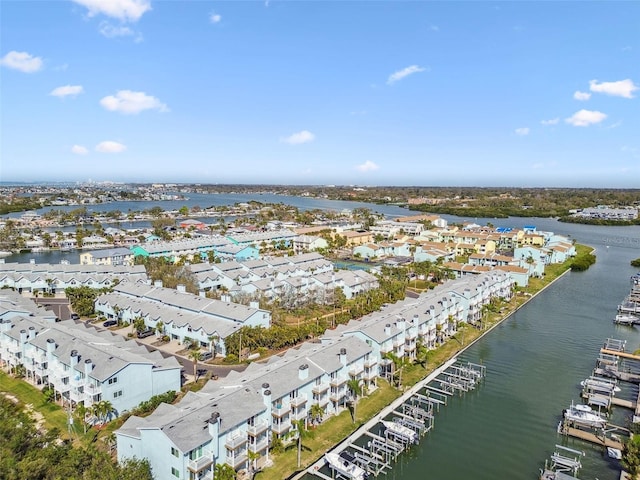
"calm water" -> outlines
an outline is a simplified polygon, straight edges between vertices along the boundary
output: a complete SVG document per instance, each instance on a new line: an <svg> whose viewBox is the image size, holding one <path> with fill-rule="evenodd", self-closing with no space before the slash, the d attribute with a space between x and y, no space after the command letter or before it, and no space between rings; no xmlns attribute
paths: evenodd
<svg viewBox="0 0 640 480"><path fill-rule="evenodd" d="M597 248L597 263L586 272L568 274L534 299L464 353L460 359L484 364L489 368L486 380L478 390L459 398L455 398L437 414L434 430L423 439L420 445L403 455L388 477L393 479L508 480L518 479L533 480L557 443L583 450L588 454L583 460L582 479L614 480L618 478L617 465L596 448L576 440L567 440L555 433L562 411L572 400L579 401L579 382L591 374L599 348L607 337L627 339L629 351L640 347L640 333L634 328L615 326L612 322L618 304L629 291L629 277L637 271L628 264L632 259L640 257L640 227L603 227L563 224L551 219L465 219L444 216L453 221L470 220L480 224L491 222L498 226L520 227L529 225L566 235ZM353 208L361 206L390 215L408 214L404 208L266 195L257 198L269 202L290 203L301 208ZM34 257L39 262L57 262L62 254L51 252L9 257L13 261L26 261ZM616 407L613 423L622 424L630 416L630 412ZM629 386L621 394L627 399L638 390ZM210 205L203 199L192 198L191 203L204 207ZM147 208L135 201L133 209ZM64 255L73 262L75 253ZM111 208L128 209L111 204Z"/></svg>
<svg viewBox="0 0 640 480"><path fill-rule="evenodd" d="M640 257L640 228L606 228L556 224L555 232L570 234L580 242L596 246L599 261L586 272L568 274L539 295L462 355L461 360L481 363L487 366L488 374L484 385L474 392L455 399L437 414L434 430L394 468L388 478L399 479L429 478L458 480L465 479L534 479L557 443L585 451L580 479L614 480L619 476L617 464L606 457L601 450L576 440L568 440L555 433L563 411L572 400L579 401L579 382L591 374L599 348L607 337L627 339L629 351L640 347L640 335L635 328L616 326L612 322L618 304L629 291L629 277L637 271L629 265L630 260ZM630 412L616 407L612 422L622 426L631 416ZM631 398L638 387L624 387L621 398ZM525 224L537 224L540 229L553 220L529 220Z"/></svg>

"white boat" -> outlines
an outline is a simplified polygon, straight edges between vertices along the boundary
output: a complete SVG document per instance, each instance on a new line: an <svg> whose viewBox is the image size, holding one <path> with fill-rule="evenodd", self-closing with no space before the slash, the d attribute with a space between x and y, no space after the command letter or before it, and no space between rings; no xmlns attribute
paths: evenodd
<svg viewBox="0 0 640 480"><path fill-rule="evenodd" d="M619 460L622 459L622 453L620 449L615 448L611 447L607 447L607 453L609 457L615 459Z"/></svg>
<svg viewBox="0 0 640 480"><path fill-rule="evenodd" d="M399 436L406 438L409 442L414 443L418 443L418 435L415 431L410 428L393 421L383 421L381 422L385 427L386 429L390 431Z"/></svg>
<svg viewBox="0 0 640 480"><path fill-rule="evenodd" d="M616 385L613 381L609 381L605 379L598 379L591 377L580 382L580 385L584 388L582 389L598 390L617 393L621 391L621 388Z"/></svg>
<svg viewBox="0 0 640 480"><path fill-rule="evenodd" d="M12 255L12 252L8 251L0 251L0 257L4 257Z"/></svg>
<svg viewBox="0 0 640 480"><path fill-rule="evenodd" d="M615 318L614 319L614 323L622 325L633 325L636 323L640 323L640 318L634 315L626 314L617 314Z"/></svg>
<svg viewBox="0 0 640 480"><path fill-rule="evenodd" d="M343 477L354 480L362 480L366 479L368 475L366 471L362 468L338 454L333 452L329 452L324 455L324 457L327 463L332 470Z"/></svg>
<svg viewBox="0 0 640 480"><path fill-rule="evenodd" d="M604 428L608 421L598 413L593 410L590 406L581 404L575 405L572 403L570 407L563 412L564 418L570 421L586 426L597 428Z"/></svg>

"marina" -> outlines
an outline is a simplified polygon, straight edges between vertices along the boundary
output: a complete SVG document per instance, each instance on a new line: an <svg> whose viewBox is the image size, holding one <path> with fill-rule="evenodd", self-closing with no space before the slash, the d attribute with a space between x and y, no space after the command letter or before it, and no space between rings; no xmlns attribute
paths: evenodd
<svg viewBox="0 0 640 480"><path fill-rule="evenodd" d="M463 363L454 358L435 371L425 379L414 386L410 390L357 431L350 437L311 466L306 473L319 478L336 478L346 480L356 480L388 474L403 452L419 444L422 438L434 428L435 414L443 406L447 406L447 399L454 396L460 396L472 390L482 382L486 375L486 366L469 362Z"/></svg>

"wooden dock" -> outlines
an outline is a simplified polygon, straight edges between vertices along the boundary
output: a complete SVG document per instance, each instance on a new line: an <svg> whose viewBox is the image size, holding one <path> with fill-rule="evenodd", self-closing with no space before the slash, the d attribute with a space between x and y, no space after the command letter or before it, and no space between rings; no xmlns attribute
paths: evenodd
<svg viewBox="0 0 640 480"><path fill-rule="evenodd" d="M593 433L588 431L582 430L573 427L565 426L564 429L565 434L573 437L606 447L610 447L622 450L624 445L619 441L609 438L604 438Z"/></svg>
<svg viewBox="0 0 640 480"><path fill-rule="evenodd" d="M612 350L604 348L601 348L600 353L615 356L632 360L640 361L640 356L625 352L621 351Z"/></svg>

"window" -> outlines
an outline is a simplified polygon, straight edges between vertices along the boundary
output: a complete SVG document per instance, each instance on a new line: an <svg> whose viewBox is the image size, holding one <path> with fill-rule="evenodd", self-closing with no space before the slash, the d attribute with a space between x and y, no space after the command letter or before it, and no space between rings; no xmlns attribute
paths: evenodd
<svg viewBox="0 0 640 480"><path fill-rule="evenodd" d="M121 397L123 393L121 389L120 391L114 392L113 397L114 399L117 398Z"/></svg>
<svg viewBox="0 0 640 480"><path fill-rule="evenodd" d="M174 457L178 457L179 455L179 451L175 447L171 447L171 453Z"/></svg>
<svg viewBox="0 0 640 480"><path fill-rule="evenodd" d="M181 477L180 476L180 472L176 468L172 467L171 470L172 475L177 478Z"/></svg>
<svg viewBox="0 0 640 480"><path fill-rule="evenodd" d="M108 380L108 383L109 385L117 383L118 380L117 377L113 377Z"/></svg>

